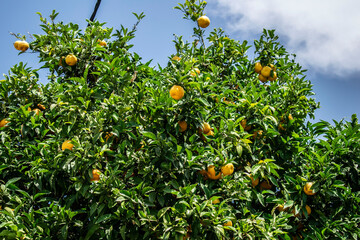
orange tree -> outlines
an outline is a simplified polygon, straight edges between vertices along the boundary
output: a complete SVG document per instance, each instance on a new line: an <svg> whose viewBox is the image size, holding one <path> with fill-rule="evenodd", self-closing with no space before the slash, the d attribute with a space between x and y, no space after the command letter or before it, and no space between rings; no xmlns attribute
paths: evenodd
<svg viewBox="0 0 360 240"><path fill-rule="evenodd" d="M129 42L134 36L138 24L144 15L135 15L138 21L131 30L124 27L115 31L98 22L89 22L89 26L82 32L77 25L55 22L57 13L53 12L48 20L40 15L41 26L45 34L34 34L28 50L37 53L43 68L49 69L49 84L40 85L38 72L21 63L15 65L0 83L0 238L5 239L301 239L356 239L360 238L359 223L359 168L360 128L355 115L350 122L336 122L334 127L325 121L313 124L306 122L306 117L313 117L318 104L311 97L312 85L306 78L303 69L279 42L273 30L264 30L259 40L254 41L255 58L251 60L247 53L250 47L246 41L241 42L231 39L219 28L206 33L210 18L204 17L205 1L188 0L176 7L184 13L184 18L194 21L194 42L186 42L180 36L174 39L176 52L170 57L166 67L156 69L143 62L138 54L132 52ZM14 47L23 54L27 49L26 39L18 34L19 40Z"/></svg>

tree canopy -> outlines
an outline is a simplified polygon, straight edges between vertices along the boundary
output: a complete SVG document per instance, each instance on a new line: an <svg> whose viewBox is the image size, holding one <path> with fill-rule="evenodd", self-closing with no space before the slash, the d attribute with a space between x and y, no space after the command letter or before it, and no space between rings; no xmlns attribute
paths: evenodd
<svg viewBox="0 0 360 240"><path fill-rule="evenodd" d="M82 30L75 24L54 21L58 14L54 11L47 20L39 13L43 34L33 34L31 42L26 46L26 37L18 34L19 41L14 45L20 56L27 50L37 54L44 69L49 69L49 83L40 84L38 71L21 62L12 67L0 84L0 238L5 239L301 239L360 239L360 188L359 169L360 127L355 114L350 121L309 123L319 105L312 97L312 84L293 54L288 53L273 30L265 30L252 46L247 42L231 39L223 30L206 28L207 19L198 20L205 12L206 1L187 0L176 8L184 13L184 18L194 22L194 42L189 42L177 35L174 41L175 49L166 66L153 68L136 53L131 51L131 41L144 14L135 14L137 21L131 30L123 26L118 30L106 27L104 23L89 21L89 26ZM254 50L255 56L252 60L247 53L249 49Z"/></svg>

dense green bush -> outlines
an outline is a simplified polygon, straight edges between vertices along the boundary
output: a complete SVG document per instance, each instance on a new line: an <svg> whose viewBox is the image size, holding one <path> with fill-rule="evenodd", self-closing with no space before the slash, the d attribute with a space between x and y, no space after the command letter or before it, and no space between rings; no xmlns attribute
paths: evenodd
<svg viewBox="0 0 360 240"><path fill-rule="evenodd" d="M359 174L360 127L355 114L350 122L335 122L335 127L325 121L313 124L307 122L308 117L312 118L318 105L311 97L312 86L301 67L279 42L273 30L264 30L259 40L254 41L255 59L250 59L247 54L250 47L246 41L241 42L231 39L219 28L208 33L199 27L194 28L195 42L185 42L180 36L174 40L176 52L170 57L166 67L154 68L143 62L138 54L132 52L129 42L134 36L138 24L144 15L135 15L138 21L131 31L124 27L115 31L98 22L93 22L82 32L77 25L55 22L55 11L49 21L40 15L41 24L44 34L35 34L29 49L38 54L40 61L49 72L49 84L40 85L38 72L21 63L15 65L0 83L0 119L5 126L0 127L0 238L7 239L286 239L360 239L359 220L360 185ZM206 2L188 0L176 8L184 12L184 18L194 21L203 14ZM254 70L254 62L260 62L263 67L274 65L271 75L276 72L277 80L262 84ZM180 85L185 91L184 97L177 101L170 97L169 91L173 85ZM235 171L229 175L221 174L221 167L227 164L233 164ZM314 195L306 195L303 188L307 182L313 182ZM77 57L77 63L73 66L66 65L66 58L70 53ZM220 179L214 180L207 170L212 165ZM211 131L204 135L201 130L205 121L210 124ZM69 139L74 148L63 150L63 143ZM93 173L93 169L101 172L99 181ZM187 122L186 131L179 126L181 121Z"/></svg>

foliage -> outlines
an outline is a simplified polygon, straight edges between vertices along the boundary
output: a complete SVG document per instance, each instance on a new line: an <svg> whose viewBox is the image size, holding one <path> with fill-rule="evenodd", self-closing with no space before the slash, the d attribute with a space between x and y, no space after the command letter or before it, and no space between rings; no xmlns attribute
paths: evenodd
<svg viewBox="0 0 360 240"><path fill-rule="evenodd" d="M142 62L139 55L130 51L132 46L129 42L134 36L138 24L144 15L135 15L138 21L131 30L124 27L115 31L98 22L91 22L83 33L76 24L55 23L57 13L53 12L49 21L40 15L41 27L45 34L35 34L29 49L38 54L42 67L49 70L49 84L40 85L38 72L21 63L15 65L0 83L0 120L7 119L8 124L0 129L0 238L7 239L185 239L287 239L300 237L310 239L356 239L360 237L359 224L359 170L360 126L355 115L350 122L335 122L335 127L325 121L313 124L306 121L319 106L312 97L312 86L303 69L279 42L274 30L263 30L263 34L254 44L256 59L251 59L246 55L251 45L228 38L222 29L213 29L206 38L204 30L194 27L195 42L190 43L177 36L174 41L176 53L170 57L167 66L156 69ZM261 84L254 70L255 61L265 65L273 64L277 68L278 79L270 84ZM207 2L190 0L176 7L185 13L185 18L194 21L203 14ZM212 181L202 174L211 165L219 173L222 166L231 163L235 166L235 173ZM178 102L170 97L169 90L174 85L182 86L186 92ZM306 182L313 182L314 197L306 195L302 189ZM78 61L73 67L65 64L65 56L74 54ZM209 123L214 133L206 135L199 130L205 122ZM62 151L62 143L69 139L75 148ZM95 168L101 171L100 180L94 181L92 172ZM179 121L186 121L187 129L183 132L179 126ZM249 174L261 182L253 187ZM33 110L42 106L46 107L37 114ZM306 206L311 206L311 215L307 212ZM106 45L98 44L104 40Z"/></svg>

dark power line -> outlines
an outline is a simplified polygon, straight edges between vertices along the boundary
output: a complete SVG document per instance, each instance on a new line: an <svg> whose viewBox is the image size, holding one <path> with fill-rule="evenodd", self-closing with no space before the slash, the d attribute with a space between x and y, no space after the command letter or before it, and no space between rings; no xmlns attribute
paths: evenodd
<svg viewBox="0 0 360 240"><path fill-rule="evenodd" d="M94 10L90 18L90 20L92 23L94 19L96 15L96 14L101 2L101 0L97 0L97 2L95 6ZM88 27L90 24L89 22Z"/></svg>

